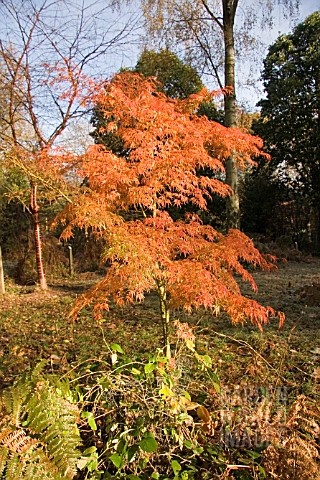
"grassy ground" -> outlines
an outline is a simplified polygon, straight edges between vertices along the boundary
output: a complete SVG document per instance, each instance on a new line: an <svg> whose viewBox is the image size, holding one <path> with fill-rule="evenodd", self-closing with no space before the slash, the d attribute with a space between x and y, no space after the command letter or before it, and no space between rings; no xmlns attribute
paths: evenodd
<svg viewBox="0 0 320 480"><path fill-rule="evenodd" d="M175 317L193 324L199 350L212 355L214 367L223 384L242 384L246 383L286 385L294 393L319 393L320 365L320 297L317 285L320 281L320 259L308 259L301 262L289 262L281 265L276 272L254 272L259 291L254 297L261 303L283 311L286 316L285 325L279 330L276 319L266 326L263 333L249 325L233 326L224 318L213 318L205 311L189 316L182 312L177 312ZM20 287L11 284L7 284L7 292L0 300L0 319L1 323L0 346L0 385L4 386L12 382L15 377L42 358L49 358L53 370L66 371L73 364L89 358L103 358L109 355L108 344L116 342L129 354L154 351L161 346L161 329L158 319L158 303L156 297L150 295L143 304L120 309L113 308L100 326L93 319L90 311L83 312L76 322L71 321L68 314L77 296L98 279L94 274L84 274L72 280L52 284L48 293L43 293L33 287ZM248 289L246 294L253 295Z"/></svg>
<svg viewBox="0 0 320 480"><path fill-rule="evenodd" d="M190 323L195 334L198 357L184 346L183 354L175 355L177 341L172 330L172 345L177 368L168 365L159 378L162 363L158 361L153 381L148 381L138 370L132 369L131 359L140 359L134 365L142 369L140 361L161 347L162 337L157 296L150 294L143 303L121 309L114 306L99 325L93 318L92 311L86 309L74 323L69 315L76 298L100 278L95 274L81 274L72 279L52 282L46 294L33 287L20 287L7 281L7 293L0 298L0 389L10 384L31 366L43 359L48 359L47 369L79 382L99 426L98 431L91 429L82 421L84 448L97 446L100 468L113 478L127 478L121 470L113 477L115 470L110 454L115 451L125 459L127 472L139 471L142 476L133 478L150 478L149 473L158 469L163 475L159 478L186 478L173 474L172 459L184 468L194 467L196 474L187 478L215 479L301 478L314 479L319 473L318 438L320 415L317 405L320 391L320 259L307 258L299 262L281 263L277 272L254 272L259 291L255 295L244 285L244 293L286 314L284 326L279 330L277 319L272 319L262 333L251 325L233 326L224 315L217 319L204 310L188 316L184 311L175 312L175 319ZM149 464L141 464L143 453L131 464L127 457L127 453L114 443L125 437L130 444L137 441L130 429L120 430L135 418L143 418L139 439L146 429L154 432L160 446ZM126 355L114 370L112 389L102 387L107 371L111 375L111 347L113 343L120 344ZM175 410L185 396L187 391L193 404L191 417L195 430L186 427ZM171 375L174 397L163 400L163 379ZM204 359L210 356L212 364L204 368L199 358ZM189 441L190 445L182 451L179 441ZM85 471L76 478L87 478ZM121 366L128 368L122 375Z"/></svg>

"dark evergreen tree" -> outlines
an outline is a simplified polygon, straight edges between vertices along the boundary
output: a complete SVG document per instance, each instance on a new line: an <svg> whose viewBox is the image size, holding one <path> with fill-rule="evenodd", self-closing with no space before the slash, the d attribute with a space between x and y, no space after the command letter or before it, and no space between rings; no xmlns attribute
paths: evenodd
<svg viewBox="0 0 320 480"><path fill-rule="evenodd" d="M254 132L263 138L265 150L271 154L271 161L264 164L246 180L246 193L243 208L243 224L246 229L264 232L273 227L277 235L289 233L297 244L303 246L308 242L314 244L315 249L319 249L320 150L320 12L315 12L295 28L291 34L280 36L270 48L264 63L262 77L267 98L260 100L261 116L253 125ZM254 213L249 206L250 202L255 204ZM248 198L255 192L254 199Z"/></svg>
<svg viewBox="0 0 320 480"><path fill-rule="evenodd" d="M320 34L320 12L316 12L295 28L292 34L281 36L270 48L264 63L264 68L262 76L267 97L257 104L262 107L261 116L255 127L255 132L264 139L265 147L272 157L269 167L276 176L278 181L286 188L290 188L297 194L302 194L316 202L320 201L320 46L319 42Z"/></svg>

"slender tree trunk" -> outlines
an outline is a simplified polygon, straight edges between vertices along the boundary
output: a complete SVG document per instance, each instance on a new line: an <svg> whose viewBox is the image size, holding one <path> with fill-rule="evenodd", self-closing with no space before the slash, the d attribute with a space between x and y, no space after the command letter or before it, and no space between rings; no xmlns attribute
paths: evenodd
<svg viewBox="0 0 320 480"><path fill-rule="evenodd" d="M236 116L236 103L235 80L235 59L234 36L234 21L238 0L223 0L223 20L224 32L225 58L225 86L233 89L232 93L225 96L224 111L225 109L225 126L232 128L236 126L237 121ZM231 187L233 192L227 200L227 228L240 228L240 212L238 186L238 171L235 158L231 155L226 162L226 183Z"/></svg>
<svg viewBox="0 0 320 480"><path fill-rule="evenodd" d="M30 208L32 215L34 230L34 234L36 254L36 261L38 274L38 278L41 290L47 290L47 284L44 271L42 256L42 247L40 231L40 217L39 213L40 209L37 203L37 185L31 182Z"/></svg>
<svg viewBox="0 0 320 480"><path fill-rule="evenodd" d="M72 278L74 274L74 268L73 253L72 246L70 245L68 246L69 258L69 274Z"/></svg>
<svg viewBox="0 0 320 480"><path fill-rule="evenodd" d="M161 318L163 329L164 343L166 354L166 356L169 360L171 357L171 353L169 337L170 310L168 307L167 300L167 296L165 286L159 282L158 287L158 292L160 300Z"/></svg>
<svg viewBox="0 0 320 480"><path fill-rule="evenodd" d="M5 289L4 276L3 263L2 258L2 254L1 245L0 248L0 294L5 294Z"/></svg>

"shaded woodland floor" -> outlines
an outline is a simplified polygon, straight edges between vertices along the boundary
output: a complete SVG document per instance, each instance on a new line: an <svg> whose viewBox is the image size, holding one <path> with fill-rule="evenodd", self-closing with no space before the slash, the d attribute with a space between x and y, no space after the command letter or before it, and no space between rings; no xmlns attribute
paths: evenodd
<svg viewBox="0 0 320 480"><path fill-rule="evenodd" d="M263 333L250 325L234 326L224 317L214 318L204 311L191 315L178 311L174 317L193 325L199 352L206 352L212 357L215 370L223 384L285 385L294 396L303 393L320 394L320 259L308 258L303 261L281 264L276 272L255 272L254 276L260 291L255 295L245 286L246 293L259 301L285 313L286 319L283 327L279 330L276 318L266 326ZM7 294L0 298L0 387L10 384L18 375L44 358L48 359L51 370L64 372L86 359L104 359L110 355L109 343L118 343L128 355L142 355L146 352L153 352L160 347L162 333L159 318L157 297L150 294L144 303L120 309L113 307L100 325L93 319L91 310L84 311L76 322L71 321L68 314L76 298L89 286L95 283L98 277L94 274L81 274L73 279L53 283L46 294L32 287L20 287L7 282Z"/></svg>

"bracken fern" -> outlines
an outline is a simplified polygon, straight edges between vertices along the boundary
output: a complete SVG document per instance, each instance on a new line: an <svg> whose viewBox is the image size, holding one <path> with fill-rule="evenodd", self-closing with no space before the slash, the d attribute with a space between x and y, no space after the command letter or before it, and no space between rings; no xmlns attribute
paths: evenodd
<svg viewBox="0 0 320 480"><path fill-rule="evenodd" d="M285 427L284 434L278 443L268 447L264 455L264 465L269 475L268 478L294 480L298 479L311 480L320 480L320 407L317 401L310 397L302 395L293 403L290 409Z"/></svg>
<svg viewBox="0 0 320 480"><path fill-rule="evenodd" d="M26 375L14 385L2 392L0 399L0 478L16 480L46 479L50 480L71 479L76 475L76 463L80 456L78 448L81 443L79 430L77 426L79 412L77 407L73 401L68 382L59 380L54 377L41 374L41 363L34 371Z"/></svg>

